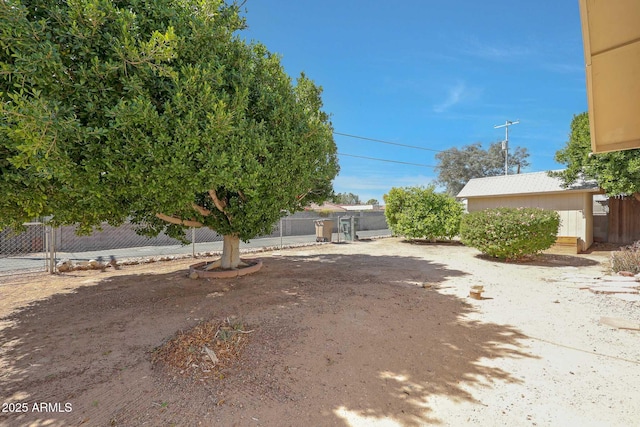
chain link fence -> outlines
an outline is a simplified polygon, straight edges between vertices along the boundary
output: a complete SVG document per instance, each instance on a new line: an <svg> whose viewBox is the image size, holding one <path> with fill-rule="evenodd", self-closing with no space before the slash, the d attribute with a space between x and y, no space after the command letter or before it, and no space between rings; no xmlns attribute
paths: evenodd
<svg viewBox="0 0 640 427"><path fill-rule="evenodd" d="M42 222L33 222L24 224L26 230L22 232L18 232L11 229L6 229L0 232L0 275L12 273L16 269L24 271L46 271L47 267L48 253L48 228Z"/></svg>
<svg viewBox="0 0 640 427"><path fill-rule="evenodd" d="M34 272L54 272L61 261L68 261L80 265L95 261L105 263L112 261L123 263L214 254L222 252L223 236L207 228L190 229L184 234L189 244L184 244L177 240L163 234L150 238L136 234L134 225L129 223L114 227L104 224L101 231L96 231L88 236L78 236L75 232L75 227L49 227L40 222L25 224L27 231L17 234L10 230L0 231L0 276L14 274L27 271ZM332 241L344 240L344 234L339 231L340 218L357 217L357 233L361 238L390 235L383 211L361 211L359 212L335 212L321 218L317 212L301 212L284 217L275 225L271 234L258 237L247 243L241 243L241 250L257 250L311 244L317 241L316 221L320 219L333 219Z"/></svg>

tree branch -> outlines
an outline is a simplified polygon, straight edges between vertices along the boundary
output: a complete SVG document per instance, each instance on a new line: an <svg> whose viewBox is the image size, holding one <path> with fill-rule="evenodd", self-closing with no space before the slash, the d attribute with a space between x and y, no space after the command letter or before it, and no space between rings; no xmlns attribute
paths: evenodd
<svg viewBox="0 0 640 427"><path fill-rule="evenodd" d="M201 227L204 225L203 224L197 221L189 220L185 220L178 218L166 215L161 213L156 213L156 217L165 221L173 224L182 225L190 227Z"/></svg>
<svg viewBox="0 0 640 427"><path fill-rule="evenodd" d="M222 201L218 198L216 192L212 189L208 192L213 202L216 207L220 212L225 213L224 209L226 206L226 202Z"/></svg>
<svg viewBox="0 0 640 427"><path fill-rule="evenodd" d="M208 192L217 209L224 214L230 225L232 222L232 218L225 210L225 209L227 205L226 201L222 200L218 198L216 193L215 190L211 189Z"/></svg>
<svg viewBox="0 0 640 427"><path fill-rule="evenodd" d="M296 200L300 201L305 197L311 193L313 189L309 189L308 191L304 193L297 196L296 195Z"/></svg>
<svg viewBox="0 0 640 427"><path fill-rule="evenodd" d="M202 215L205 216L209 216L211 213L212 212L203 207L198 205L195 202L194 204L193 202L192 207Z"/></svg>

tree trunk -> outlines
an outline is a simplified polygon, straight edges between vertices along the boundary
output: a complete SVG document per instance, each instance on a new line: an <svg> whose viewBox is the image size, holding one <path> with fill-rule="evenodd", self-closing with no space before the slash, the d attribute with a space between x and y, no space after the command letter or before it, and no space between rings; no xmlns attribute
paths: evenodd
<svg viewBox="0 0 640 427"><path fill-rule="evenodd" d="M241 266L239 246L240 241L238 235L223 235L223 251L221 259L221 269L233 269L237 268Z"/></svg>

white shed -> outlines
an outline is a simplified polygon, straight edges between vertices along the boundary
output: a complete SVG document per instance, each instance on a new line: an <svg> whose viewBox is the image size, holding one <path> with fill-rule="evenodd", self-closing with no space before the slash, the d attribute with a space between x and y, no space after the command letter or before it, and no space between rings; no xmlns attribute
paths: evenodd
<svg viewBox="0 0 640 427"><path fill-rule="evenodd" d="M560 215L561 222L557 237L574 237L578 239L578 249L585 252L593 242L593 195L603 193L595 181L580 181L567 188L562 187L560 178L550 177L546 171L513 175L497 176L471 179L460 192L457 196L458 199L466 199L468 212L478 211L489 208L506 207L534 207L557 211Z"/></svg>

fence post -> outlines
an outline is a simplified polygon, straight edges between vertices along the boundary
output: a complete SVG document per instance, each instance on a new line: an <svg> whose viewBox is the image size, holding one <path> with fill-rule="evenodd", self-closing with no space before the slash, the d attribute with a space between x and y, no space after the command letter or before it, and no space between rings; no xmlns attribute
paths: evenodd
<svg viewBox="0 0 640 427"><path fill-rule="evenodd" d="M281 217L280 220L280 249L284 248L283 247L283 217Z"/></svg>
<svg viewBox="0 0 640 427"><path fill-rule="evenodd" d="M45 263L45 271L49 272L49 262L50 257L49 250L50 234L49 227L43 224L45 237L45 247L43 248L44 252Z"/></svg>
<svg viewBox="0 0 640 427"><path fill-rule="evenodd" d="M55 246L55 227L52 226L48 226L49 230L48 236L49 240L47 247L48 252L49 266L48 270L50 274L54 274L56 268L55 263L56 259Z"/></svg>
<svg viewBox="0 0 640 427"><path fill-rule="evenodd" d="M193 227L191 227L192 248L192 257L195 258L195 228Z"/></svg>

